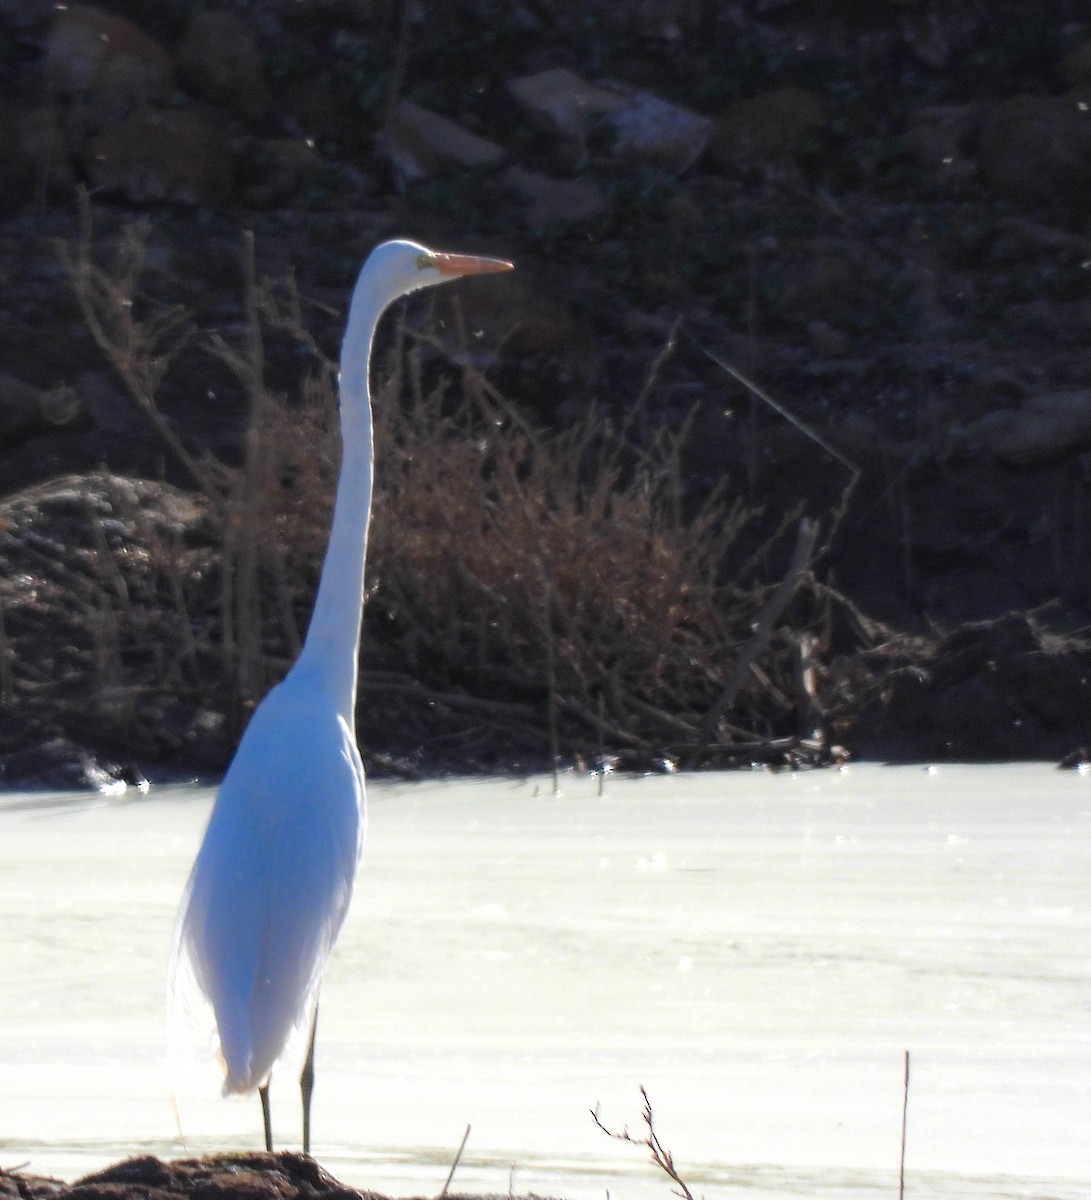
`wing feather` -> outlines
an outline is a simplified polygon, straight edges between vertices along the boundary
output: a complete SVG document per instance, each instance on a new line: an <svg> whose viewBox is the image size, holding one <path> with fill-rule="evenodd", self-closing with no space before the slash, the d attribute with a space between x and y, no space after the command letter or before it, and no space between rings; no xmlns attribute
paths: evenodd
<svg viewBox="0 0 1091 1200"><path fill-rule="evenodd" d="M303 713L290 689L281 684L257 710L218 795L187 888L175 935L170 976L173 1010L186 1008L194 988L207 999L215 1015L226 1093L248 1093L263 1084L297 1028L310 1023L322 970L348 909L364 830L363 772L353 735L331 705L325 709L311 697Z"/></svg>

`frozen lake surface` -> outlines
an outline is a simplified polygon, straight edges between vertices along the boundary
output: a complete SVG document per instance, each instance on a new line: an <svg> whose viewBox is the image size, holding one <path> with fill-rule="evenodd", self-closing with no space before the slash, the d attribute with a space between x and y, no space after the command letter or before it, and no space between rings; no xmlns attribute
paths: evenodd
<svg viewBox="0 0 1091 1200"><path fill-rule="evenodd" d="M438 1193L467 1124L473 1127L453 1185L457 1190L528 1191L574 1199L667 1200L671 1186L639 1149L608 1140L588 1114L640 1134L641 1084L649 1091L659 1133L695 1194L713 1197L893 1197L897 1192L904 1050L913 1055L907 1150L907 1195L1091 1198L1091 777L1042 767L855 768L793 776L743 773L610 781L601 799L594 780L570 776L559 799L542 780L374 786L362 882L323 987L314 1114L316 1157L346 1182L401 1195ZM261 1145L258 1101L186 1100L184 1145L177 1135L163 1048L165 969L174 912L208 812L208 792L162 788L147 797L0 796L0 1164L71 1178L136 1152L170 1156ZM284 1146L298 1146L299 1108L294 1081L273 1077L274 1128Z"/></svg>

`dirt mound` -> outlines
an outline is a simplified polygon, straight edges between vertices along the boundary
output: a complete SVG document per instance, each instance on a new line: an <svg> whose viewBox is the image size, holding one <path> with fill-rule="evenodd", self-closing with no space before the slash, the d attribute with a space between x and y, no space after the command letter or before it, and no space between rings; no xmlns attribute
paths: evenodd
<svg viewBox="0 0 1091 1200"><path fill-rule="evenodd" d="M896 668L885 678L877 709L864 713L855 732L865 741L870 737L890 755L920 760L991 761L1067 758L1091 740L1091 642L1081 636L1055 634L1031 615L1011 614L993 621L969 624L934 642L916 662Z"/></svg>
<svg viewBox="0 0 1091 1200"><path fill-rule="evenodd" d="M233 1154L167 1161L150 1156L132 1158L69 1184L53 1179L0 1170L0 1197L9 1200L229 1200L378 1200L377 1194L348 1188L324 1171L314 1159L300 1154L286 1152Z"/></svg>

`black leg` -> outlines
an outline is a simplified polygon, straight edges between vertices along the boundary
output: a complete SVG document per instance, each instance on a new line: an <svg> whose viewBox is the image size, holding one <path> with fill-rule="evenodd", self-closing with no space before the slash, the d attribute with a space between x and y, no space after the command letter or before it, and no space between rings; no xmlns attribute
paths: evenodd
<svg viewBox="0 0 1091 1200"><path fill-rule="evenodd" d="M271 1120L269 1098L269 1085L267 1084L258 1088L262 1109L265 1143L266 1150L272 1153L272 1139Z"/></svg>
<svg viewBox="0 0 1091 1200"><path fill-rule="evenodd" d="M303 1154L310 1154L310 1110L315 1081L314 1060L315 1044L318 1010L316 1001L315 1011L313 1016L307 1055L300 1077L300 1085L302 1101L303 1121Z"/></svg>

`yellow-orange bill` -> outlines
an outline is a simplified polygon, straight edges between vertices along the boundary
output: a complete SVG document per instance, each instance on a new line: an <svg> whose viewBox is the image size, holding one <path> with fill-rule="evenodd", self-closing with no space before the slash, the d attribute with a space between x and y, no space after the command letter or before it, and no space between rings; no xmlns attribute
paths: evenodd
<svg viewBox="0 0 1091 1200"><path fill-rule="evenodd" d="M514 269L514 264L506 260L484 257L437 252L433 256L433 266L442 273L461 276L503 272Z"/></svg>

